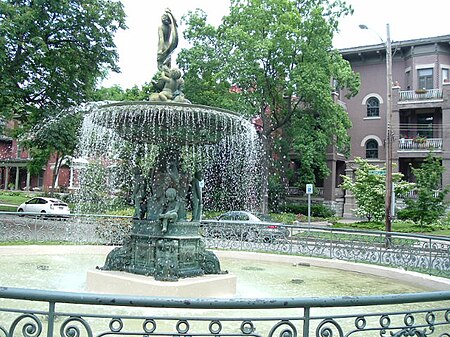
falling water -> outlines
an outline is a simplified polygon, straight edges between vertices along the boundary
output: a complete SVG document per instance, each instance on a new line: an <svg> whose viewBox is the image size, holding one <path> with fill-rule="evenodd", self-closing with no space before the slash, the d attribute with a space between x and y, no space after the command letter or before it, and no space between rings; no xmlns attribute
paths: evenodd
<svg viewBox="0 0 450 337"><path fill-rule="evenodd" d="M259 163L260 145L256 132L252 124L244 118L226 110L198 105L157 102L127 102L101 105L97 104L84 118L78 151L78 156L87 159L89 164L79 172L80 190L78 194L80 211L86 211L86 205L98 205L99 209L90 209L89 211L100 211L121 198L125 200L130 194L133 184L133 167L140 166L146 174L150 173L160 150L174 147L181 152L183 169L192 176L196 170L201 169L204 173L204 208L220 210L239 209L255 210L259 205L260 167Z"/></svg>

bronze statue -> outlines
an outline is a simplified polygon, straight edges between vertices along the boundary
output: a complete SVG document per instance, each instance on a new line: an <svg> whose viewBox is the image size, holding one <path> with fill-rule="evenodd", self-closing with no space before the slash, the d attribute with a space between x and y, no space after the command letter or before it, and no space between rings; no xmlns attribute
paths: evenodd
<svg viewBox="0 0 450 337"><path fill-rule="evenodd" d="M162 23L158 30L158 34L159 40L158 40L157 63L158 69L163 72L171 68L171 55L174 50L178 44L178 38L177 23L175 19L170 10L171 9L166 9L164 13L161 18Z"/></svg>
<svg viewBox="0 0 450 337"><path fill-rule="evenodd" d="M163 206L163 213L159 214L159 220L161 221L162 229L161 228L162 233L167 232L168 224L177 222L178 218L178 212L180 207L180 203L177 197L177 191L173 188L168 188L165 193L166 200Z"/></svg>
<svg viewBox="0 0 450 337"><path fill-rule="evenodd" d="M159 80L160 83L163 87L161 92L157 93L153 93L150 98L151 101L162 101L175 100L175 98L181 94L181 89L183 84L183 80L181 77L181 72L178 68L169 69L168 72L163 72Z"/></svg>
<svg viewBox="0 0 450 337"><path fill-rule="evenodd" d="M200 171L196 171L194 177L191 182L192 192L192 221L199 221L201 220L202 210L202 191L203 177L203 173Z"/></svg>

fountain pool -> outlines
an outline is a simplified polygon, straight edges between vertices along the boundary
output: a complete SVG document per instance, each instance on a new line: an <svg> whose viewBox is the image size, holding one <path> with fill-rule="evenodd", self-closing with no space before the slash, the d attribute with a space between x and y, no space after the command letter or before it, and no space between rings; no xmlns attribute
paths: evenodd
<svg viewBox="0 0 450 337"><path fill-rule="evenodd" d="M233 274L238 275L236 297L247 298L351 296L376 295L429 291L425 286L410 284L382 276L375 276L353 271L346 271L330 268L311 266L304 263L293 263L287 259L285 263L264 260L264 253L259 261L245 259L245 254L241 254L243 258L237 259L235 255L230 255L226 252L218 252L223 268ZM102 265L105 257L112 248L104 246L10 246L0 247L0 284L4 286L78 292L86 292L86 273L97 265ZM11 265L16 266L12 272Z"/></svg>

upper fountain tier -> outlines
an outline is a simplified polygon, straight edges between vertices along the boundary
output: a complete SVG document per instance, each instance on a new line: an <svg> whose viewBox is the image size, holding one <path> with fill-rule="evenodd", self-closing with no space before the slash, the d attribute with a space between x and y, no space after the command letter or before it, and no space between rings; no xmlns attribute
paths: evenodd
<svg viewBox="0 0 450 337"><path fill-rule="evenodd" d="M139 101L135 102L124 102L108 104L98 107L92 115L92 123L113 130L122 138L129 141L151 144L181 144L185 145L204 144L212 144L217 143L227 136L242 135L252 127L251 123L242 117L232 112L223 109L199 105L170 102L158 102Z"/></svg>

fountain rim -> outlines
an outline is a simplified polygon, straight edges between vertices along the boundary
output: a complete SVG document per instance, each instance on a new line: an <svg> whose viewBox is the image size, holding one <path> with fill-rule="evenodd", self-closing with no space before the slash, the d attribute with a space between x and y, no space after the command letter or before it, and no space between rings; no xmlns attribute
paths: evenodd
<svg viewBox="0 0 450 337"><path fill-rule="evenodd" d="M168 101L163 102L159 101L119 101L115 102L109 102L105 104L98 107L100 109L118 106L142 105L155 106L169 106L180 107L193 108L214 110L220 112L224 113L229 114L247 121L249 120L246 117L235 112L227 109L212 106L208 106L199 104L194 104L178 102Z"/></svg>

